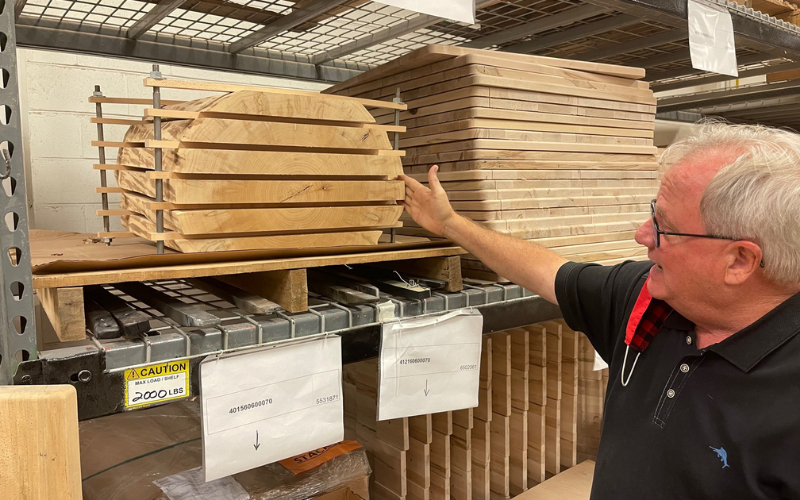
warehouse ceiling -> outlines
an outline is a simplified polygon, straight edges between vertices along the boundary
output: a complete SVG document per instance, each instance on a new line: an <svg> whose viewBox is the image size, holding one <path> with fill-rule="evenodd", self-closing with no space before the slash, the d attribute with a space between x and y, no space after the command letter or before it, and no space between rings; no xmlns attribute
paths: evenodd
<svg viewBox="0 0 800 500"><path fill-rule="evenodd" d="M694 120L701 114L722 116L735 121L755 122L800 128L800 80L791 79L800 68L800 28L726 0L706 0L710 3L727 6L732 15L736 40L740 79L694 70L689 59L686 0L477 0L476 24L468 25L362 0L16 0L18 46L58 49L212 68L337 82L430 44L443 44L643 67L659 100L659 111L664 118Z"/></svg>

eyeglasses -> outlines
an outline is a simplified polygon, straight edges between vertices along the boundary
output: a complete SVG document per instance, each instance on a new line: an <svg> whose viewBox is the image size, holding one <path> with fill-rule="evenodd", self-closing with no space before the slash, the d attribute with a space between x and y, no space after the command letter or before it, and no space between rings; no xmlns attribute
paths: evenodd
<svg viewBox="0 0 800 500"><path fill-rule="evenodd" d="M716 239L736 241L738 238L734 238L712 235L671 232L660 230L655 215L656 199L653 199L650 204L652 225L654 230L655 244L656 249L660 247L660 235L668 235L688 237L694 237L712 239Z"/></svg>
<svg viewBox="0 0 800 500"><path fill-rule="evenodd" d="M721 236L702 234L681 233L664 231L659 228L655 215L656 199L652 199L650 205L652 226L654 230L655 247L660 249L660 235L667 235L713 239L737 241L742 239ZM763 260L759 263L761 268L765 267Z"/></svg>

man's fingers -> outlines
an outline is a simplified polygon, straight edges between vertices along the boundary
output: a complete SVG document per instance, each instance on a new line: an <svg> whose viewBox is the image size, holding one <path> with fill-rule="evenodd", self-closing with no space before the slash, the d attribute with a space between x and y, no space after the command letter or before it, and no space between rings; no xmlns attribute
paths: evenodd
<svg viewBox="0 0 800 500"><path fill-rule="evenodd" d="M406 187L406 195L411 196L414 194L414 191L412 190L407 186Z"/></svg>
<svg viewBox="0 0 800 500"><path fill-rule="evenodd" d="M443 189L436 174L439 168L437 164L431 167L428 173L428 183L431 189L434 193L438 193L439 191L443 191Z"/></svg>
<svg viewBox="0 0 800 500"><path fill-rule="evenodd" d="M397 179L403 180L406 184L406 186L411 188L414 192L415 191L420 188L424 187L423 185L416 180L412 178L405 175L400 175Z"/></svg>

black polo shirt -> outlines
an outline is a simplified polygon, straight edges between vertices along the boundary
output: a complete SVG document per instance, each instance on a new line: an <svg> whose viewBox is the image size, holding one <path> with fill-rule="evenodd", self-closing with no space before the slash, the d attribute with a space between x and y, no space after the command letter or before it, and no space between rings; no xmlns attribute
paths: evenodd
<svg viewBox="0 0 800 500"><path fill-rule="evenodd" d="M674 311L655 338L639 358L627 387L619 380L626 346L624 342L626 322L653 263L647 262L626 262L613 267L569 262L561 267L556 276L556 296L568 326L585 333L610 368L601 439L591 497L595 500L718 499L800 499L800 334L800 293L792 297L753 324L725 340L704 349L696 349L694 325ZM624 374L629 373L636 351L630 350Z"/></svg>

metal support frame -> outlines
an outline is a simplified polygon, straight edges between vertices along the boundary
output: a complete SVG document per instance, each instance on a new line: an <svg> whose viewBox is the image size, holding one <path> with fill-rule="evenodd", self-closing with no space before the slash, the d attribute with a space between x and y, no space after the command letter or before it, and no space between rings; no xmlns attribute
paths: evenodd
<svg viewBox="0 0 800 500"><path fill-rule="evenodd" d="M589 23L528 41L508 46L499 50L504 52L525 53L532 53L569 41L602 33L641 22L641 19L628 15L620 15Z"/></svg>
<svg viewBox="0 0 800 500"><path fill-rule="evenodd" d="M247 49L255 46L278 34L287 31L347 2L348 0L311 0L308 2L304 2L301 8L296 6L292 12L274 21L257 31L237 41L230 45L229 52L233 54L237 54Z"/></svg>
<svg viewBox="0 0 800 500"><path fill-rule="evenodd" d="M437 24L443 20L439 17L428 15L420 15L404 23L389 27L375 32L368 36L357 39L330 50L314 55L311 60L312 64L319 65L385 42L433 25ZM496 4L498 0L485 0L476 2L475 8L478 10Z"/></svg>
<svg viewBox="0 0 800 500"><path fill-rule="evenodd" d="M27 2L27 0L15 0L14 7L14 13L15 19L18 19Z"/></svg>
<svg viewBox="0 0 800 500"><path fill-rule="evenodd" d="M674 90L713 83L717 83L745 78L755 76L759 76L781 71L800 69L800 62L790 62L771 66L764 66L739 72L737 77L733 77L728 75L718 75L714 74L704 77L692 79L661 85L652 85L654 92L658 92Z"/></svg>
<svg viewBox="0 0 800 500"><path fill-rule="evenodd" d="M159 236L164 232L164 210L160 208L156 210L156 231ZM154 168L156 172L162 172L162 154L163 152L161 147L154 147ZM155 116L153 119L154 141L160 141L162 137L161 117ZM163 180L159 178L155 180L155 201L159 203L163 202ZM153 109L161 109L161 94L160 87L153 86ZM150 77L154 79L161 79L162 77L158 64L153 64ZM158 254L164 254L164 240L160 239L156 242Z"/></svg>
<svg viewBox="0 0 800 500"><path fill-rule="evenodd" d="M709 2L726 8L731 12L734 32L738 43L780 57L800 59L800 30L796 27L726 0L706 0ZM655 21L685 30L687 26L688 13L687 0L584 0L588 3L603 6L631 15Z"/></svg>
<svg viewBox="0 0 800 500"><path fill-rule="evenodd" d="M667 79L671 79L701 73L705 71L696 69L689 65L681 68L659 71L648 71L646 75L645 80L652 82ZM690 59L690 55L688 49L679 53L657 58L657 62L646 67L658 66ZM737 65L741 66L763 62L772 58L770 55L759 53L746 55L741 57L737 57ZM652 89L657 92L661 90L655 83Z"/></svg>
<svg viewBox="0 0 800 500"><path fill-rule="evenodd" d="M207 355L227 351L256 348L263 344L276 345L333 332L342 337L342 357L345 364L376 357L379 352L380 337L383 321L378 310L363 306L344 306L330 303L311 306L308 312L293 314L276 311L274 317L253 317L249 320L239 313L231 313L226 325L186 332L175 331L174 326L163 326L138 339L126 339L111 343L96 343L50 351L45 358L26 362L21 365L15 380L35 384L72 384L77 390L79 418L83 420L124 411L124 372L130 367L181 359L189 360L191 374L190 395L197 395L199 390L197 373L199 364ZM484 315L483 333L491 333L561 317L557 306L515 285L497 285L470 287L459 293L438 293L424 302L399 298L389 298L395 307L395 315L408 318L423 314L433 314L472 306ZM280 339L263 342L262 334L267 334L267 328L273 333L282 332ZM189 350L188 337L197 340ZM264 323L263 331L253 323ZM182 290L174 289L175 293L182 294Z"/></svg>
<svg viewBox="0 0 800 500"><path fill-rule="evenodd" d="M400 150L399 144L400 136L400 132L394 132L393 150ZM392 101L397 104L403 104L401 97L401 91L400 87L397 87L395 96ZM396 109L394 113L394 125L399 127L400 123L400 110ZM395 244L396 238L396 228L390 228L390 242Z"/></svg>
<svg viewBox="0 0 800 500"><path fill-rule="evenodd" d="M683 40L688 39L688 32L680 29L675 29L624 42L602 47L597 49L592 49L574 55L571 58L589 61L594 61L620 55L637 50L653 47Z"/></svg>
<svg viewBox="0 0 800 500"><path fill-rule="evenodd" d="M534 35L551 29L572 24L572 23L605 13L609 9L593 5L583 5L566 10L554 15L541 18L534 21L511 29L505 30L460 44L460 46L470 48L484 48L508 42L522 37Z"/></svg>
<svg viewBox="0 0 800 500"><path fill-rule="evenodd" d="M162 0L146 14L139 19L128 29L127 34L128 38L137 39L185 2L185 0Z"/></svg>
<svg viewBox="0 0 800 500"><path fill-rule="evenodd" d="M744 87L711 91L660 99L658 103L658 112L681 111L711 106L766 99L800 94L800 81L788 81L780 83L767 85L756 85Z"/></svg>
<svg viewBox="0 0 800 500"><path fill-rule="evenodd" d="M102 215L104 232L109 234L110 230L110 218L107 212ZM99 164L106 165L105 148L102 146L98 146L98 152ZM103 124L98 121L97 126L97 139L100 143L104 141L104 131ZM101 195L102 210L107 211L109 209L108 194L104 191ZM99 170L100 176L100 183L102 188L107 187L107 170ZM102 109L102 103L96 102L96 117L99 119L103 118ZM100 85L96 85L92 96L97 97L103 97ZM104 235L103 240L106 246L110 246L112 239Z"/></svg>
<svg viewBox="0 0 800 500"><path fill-rule="evenodd" d="M124 29L116 29L106 26L96 26L63 20L41 19L31 26L32 20L23 15L17 25L19 46L51 49L164 63L207 68L251 74L269 75L312 80L344 81L372 68L365 64L339 60L334 64L319 66L312 65L310 56L277 51L256 47L235 55L228 52L226 44L209 40L180 37L162 33L145 33L136 40L127 37Z"/></svg>
<svg viewBox="0 0 800 500"><path fill-rule="evenodd" d="M3 4L0 14L0 34L5 40L5 47L0 54L0 68L2 75L2 87L0 91L0 105L5 106L5 115L0 127L5 168L0 175L3 187L0 197L4 222L0 224L0 313L0 384L11 384L20 362L37 359L36 330L33 305L33 293L29 241L26 190L23 156L24 152L21 131L19 96L17 74L17 63L14 3Z"/></svg>

